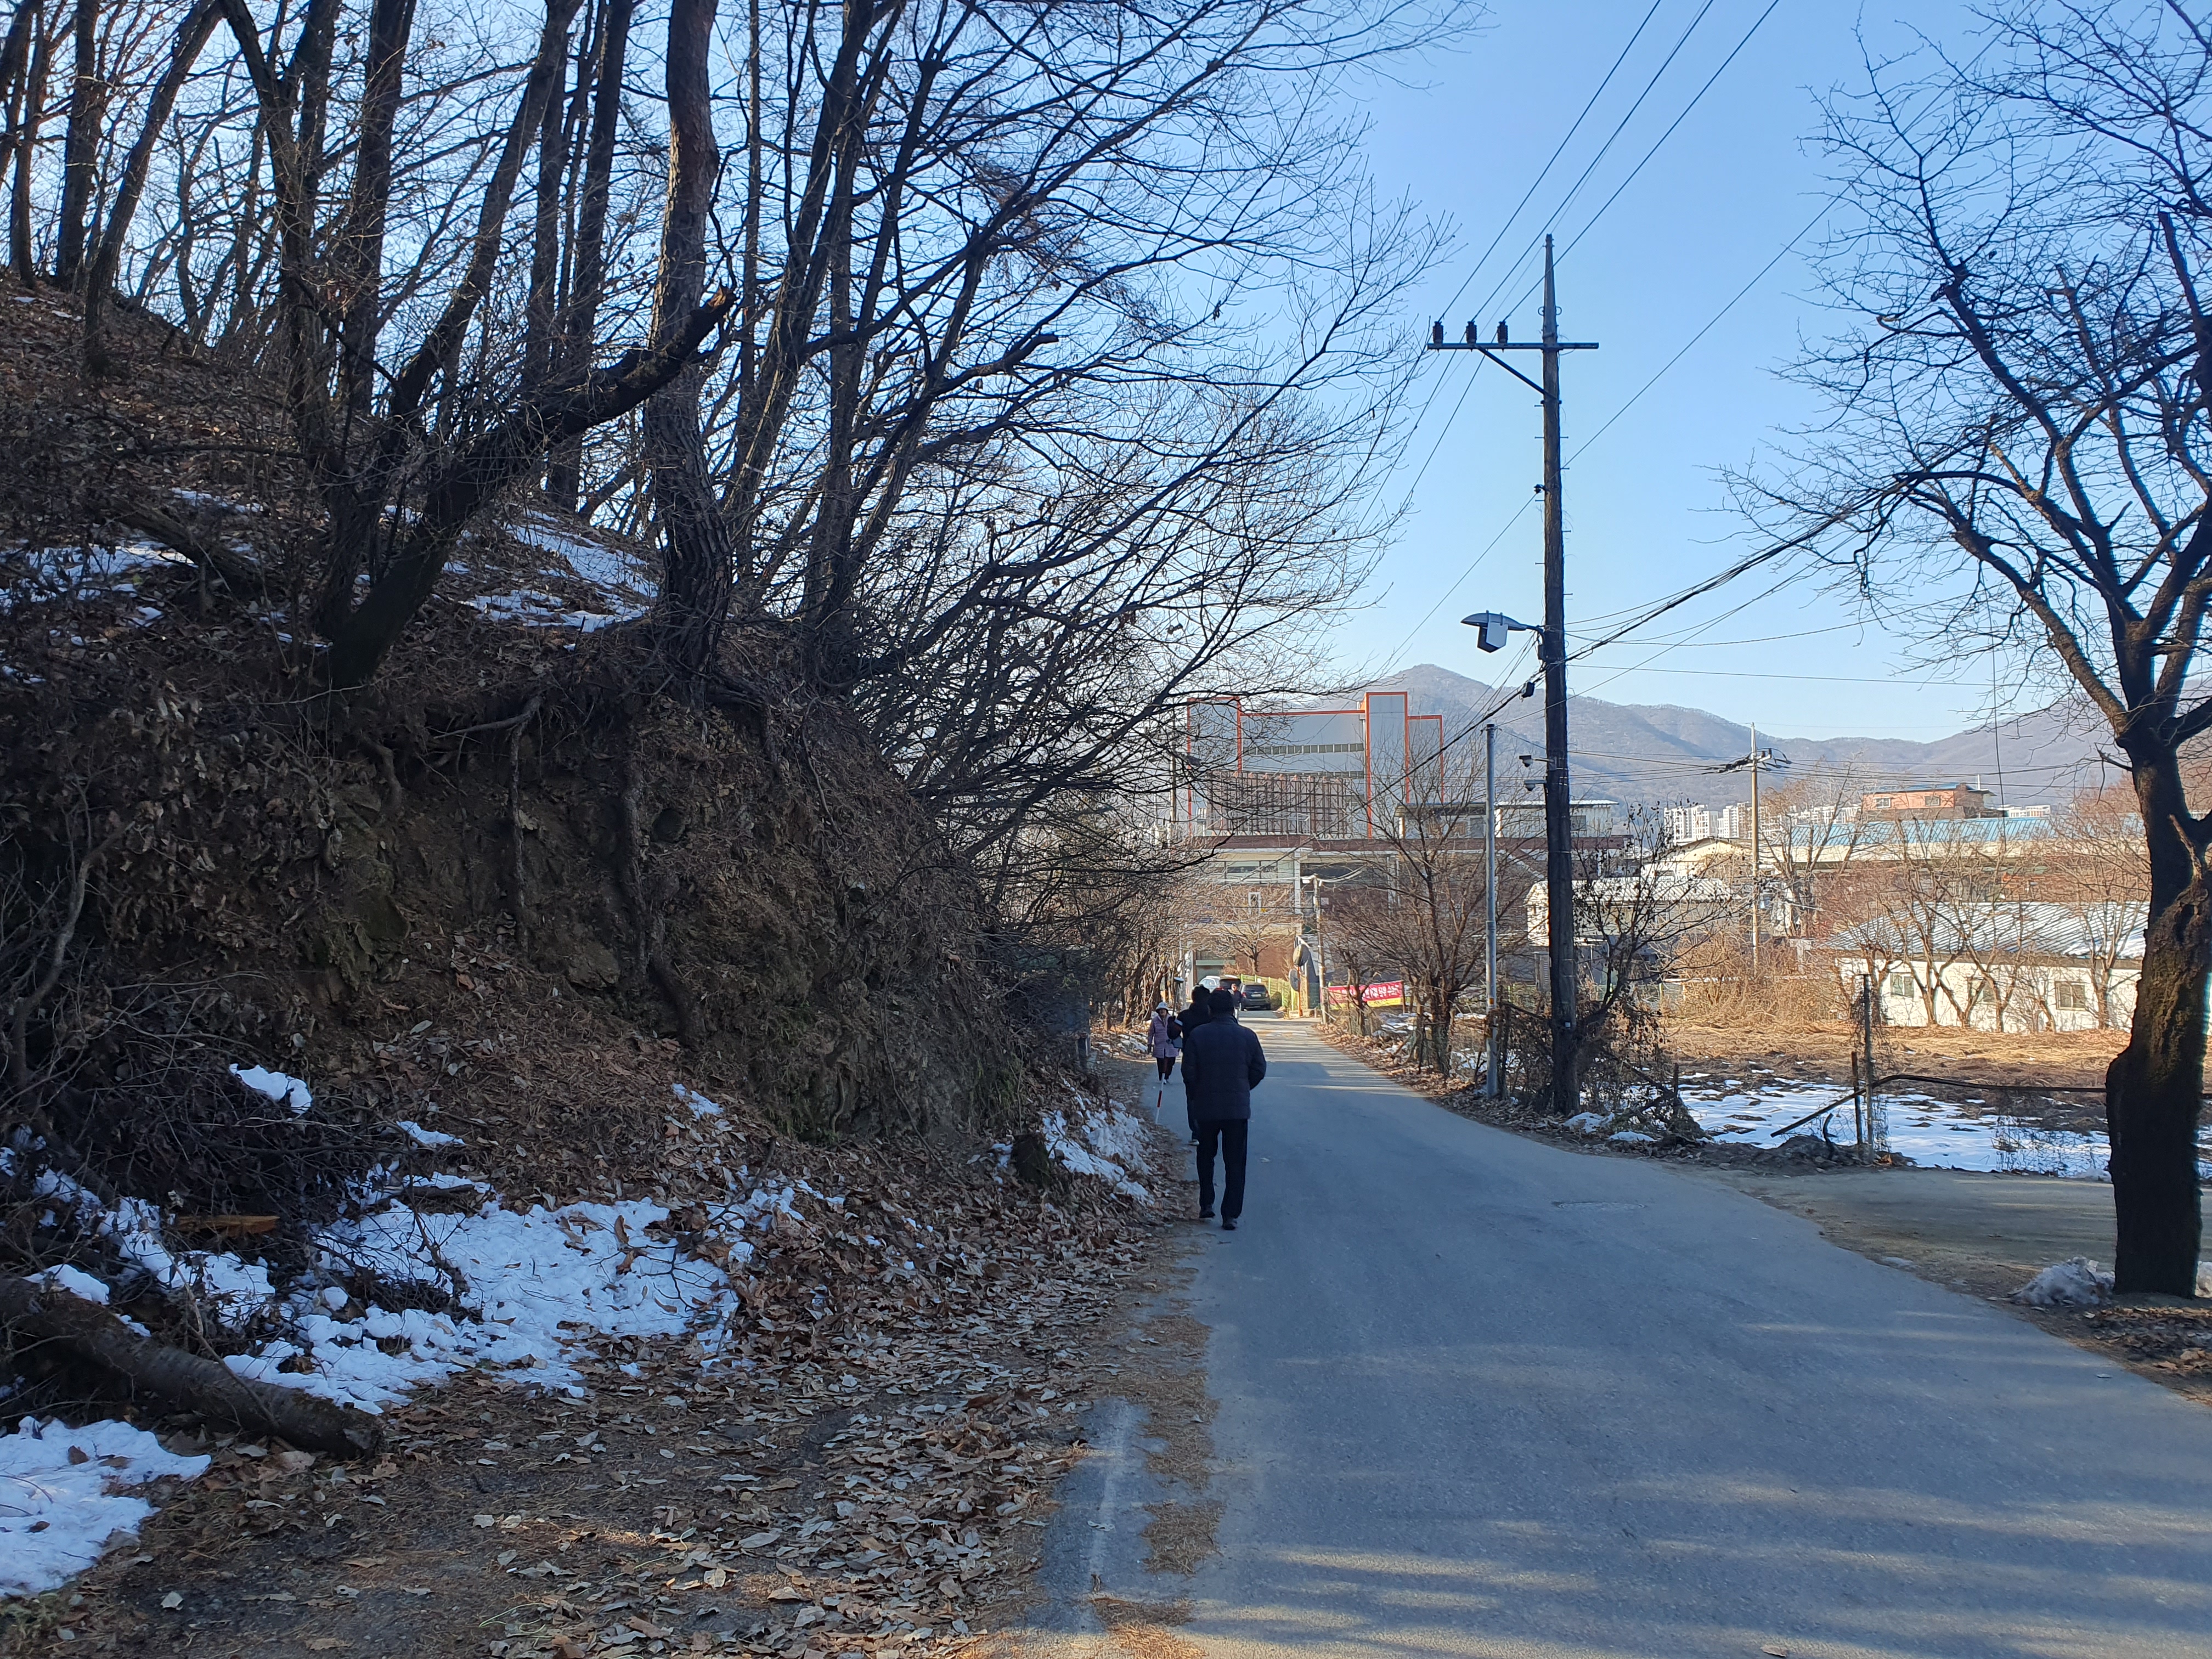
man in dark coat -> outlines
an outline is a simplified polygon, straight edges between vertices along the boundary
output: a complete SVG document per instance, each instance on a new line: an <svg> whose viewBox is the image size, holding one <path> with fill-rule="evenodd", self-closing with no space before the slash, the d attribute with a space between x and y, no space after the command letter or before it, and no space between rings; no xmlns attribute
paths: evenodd
<svg viewBox="0 0 2212 1659"><path fill-rule="evenodd" d="M1219 988L1210 995L1208 1022L1186 1036L1184 1058L1185 1089L1199 1136L1197 1159L1203 1219L1214 1215L1214 1162L1217 1146L1222 1156L1224 1178L1220 1208L1223 1229L1235 1231L1243 1207L1251 1090L1265 1078L1267 1060L1256 1035L1236 1020L1236 994Z"/></svg>
<svg viewBox="0 0 2212 1659"><path fill-rule="evenodd" d="M1211 1018L1210 993L1204 985L1194 985L1191 1003L1179 1016L1186 1048L1191 1033L1206 1023ZM1184 1082L1186 1098L1187 1118L1192 1147L1197 1147L1200 1140L1197 1118L1192 1099L1192 1085L1186 1069Z"/></svg>

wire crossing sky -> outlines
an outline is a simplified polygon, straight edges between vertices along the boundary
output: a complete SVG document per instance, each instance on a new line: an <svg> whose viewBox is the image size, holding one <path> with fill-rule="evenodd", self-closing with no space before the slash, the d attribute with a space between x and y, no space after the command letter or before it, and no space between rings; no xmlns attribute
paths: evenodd
<svg viewBox="0 0 2212 1659"><path fill-rule="evenodd" d="M1490 25L1463 50L1431 58L1425 86L1371 100L1366 151L1385 193L1402 192L1454 223L1458 240L1407 331L1508 320L1517 339L1539 332L1533 289L1547 229L1558 238L1562 334L1602 343L1565 365L1570 629L1585 640L1735 563L1756 548L1716 473L1753 465L1814 406L1775 372L1808 340L1836 328L1804 261L1826 233L1831 191L1817 152L1818 94L1863 83L1863 52L1882 55L1910 47L1911 31L1887 14L1787 0L1498 0ZM1942 680L1906 670L1908 638L1857 625L1845 600L1761 574L1705 597L1576 664L1574 689L1620 702L1693 705L1783 734L1935 738L1983 721L1993 708L1990 677L1978 659ZM1482 608L1531 617L1540 611L1540 515L1533 510L1540 428L1533 396L1507 376L1480 374L1480 356L1454 352L1431 358L1416 404L1424 411L1388 499L1409 502L1408 525L1375 581L1372 606L1344 632L1342 667L1363 675L1428 662L1489 679L1459 616ZM1972 22L1963 5L1914 8L1911 26L1941 41L1963 40ZM2049 701L2042 690L2012 688L2012 712Z"/></svg>

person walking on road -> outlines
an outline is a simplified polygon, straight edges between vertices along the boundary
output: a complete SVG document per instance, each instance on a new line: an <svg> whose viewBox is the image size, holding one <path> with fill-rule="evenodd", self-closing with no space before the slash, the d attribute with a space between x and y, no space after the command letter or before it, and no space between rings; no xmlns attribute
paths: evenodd
<svg viewBox="0 0 2212 1659"><path fill-rule="evenodd" d="M1209 990L1203 984L1194 987L1190 1005L1181 1013L1182 1044L1187 1056L1190 1034L1210 1021L1212 1015ZM1187 1121L1191 1147L1195 1148L1199 1144L1198 1122L1191 1097L1191 1085L1187 1058L1184 1071Z"/></svg>
<svg viewBox="0 0 2212 1659"><path fill-rule="evenodd" d="M1159 1089L1156 1103L1155 1121L1164 1106L1164 1085L1172 1074L1179 1053L1182 1025L1164 1000L1156 1005L1148 1025L1147 1047L1158 1066Z"/></svg>
<svg viewBox="0 0 2212 1659"><path fill-rule="evenodd" d="M1197 1161L1202 1219L1214 1215L1214 1164L1217 1147L1221 1154L1224 1178L1219 1210L1224 1231L1235 1231L1242 1212L1245 1182L1251 1091L1266 1076L1266 1059L1257 1036L1236 1019L1237 994L1221 988L1210 995L1208 1021L1195 1031L1186 1031L1183 1058L1186 1093L1198 1135Z"/></svg>

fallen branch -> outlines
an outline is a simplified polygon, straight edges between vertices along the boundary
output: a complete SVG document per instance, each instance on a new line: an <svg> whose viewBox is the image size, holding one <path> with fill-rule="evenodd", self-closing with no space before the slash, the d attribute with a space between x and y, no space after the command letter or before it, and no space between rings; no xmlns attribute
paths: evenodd
<svg viewBox="0 0 2212 1659"><path fill-rule="evenodd" d="M370 1453L381 1443L382 1425L368 1415L299 1390L246 1379L221 1363L137 1335L108 1310L85 1299L11 1275L0 1277L0 1316L20 1337L52 1343L123 1378L139 1394L250 1432L276 1435L295 1447L346 1457Z"/></svg>
<svg viewBox="0 0 2212 1659"><path fill-rule="evenodd" d="M267 595L270 586L267 572L255 561L222 547L175 516L151 506L134 505L115 513L115 522L149 536L191 561L205 576L212 578L236 598L260 598Z"/></svg>

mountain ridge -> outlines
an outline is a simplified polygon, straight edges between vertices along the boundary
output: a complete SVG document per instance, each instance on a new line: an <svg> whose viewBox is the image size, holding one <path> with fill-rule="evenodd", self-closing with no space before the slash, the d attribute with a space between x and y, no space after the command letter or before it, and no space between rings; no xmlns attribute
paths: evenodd
<svg viewBox="0 0 2212 1659"><path fill-rule="evenodd" d="M1866 789L1976 780L2011 805L2055 804L2112 776L2097 752L2104 726L2087 707L2069 700L1929 741L1883 738L1800 738L1762 731L1759 742L1778 763L1767 775L1778 782L1814 772L1851 772ZM1686 801L1720 805L1748 795L1743 775L1716 769L1749 754L1751 728L1704 710L1678 704L1625 704L1570 694L1571 759L1575 795L1645 805ZM1507 691L1425 662L1376 682L1369 690L1407 691L1411 713L1443 714L1447 741L1474 723ZM1512 697L1492 716L1499 728L1499 782L1504 787L1510 770L1525 771L1532 786L1540 764L1543 720L1540 691L1538 697ZM1524 753L1538 758L1526 769L1517 763Z"/></svg>

